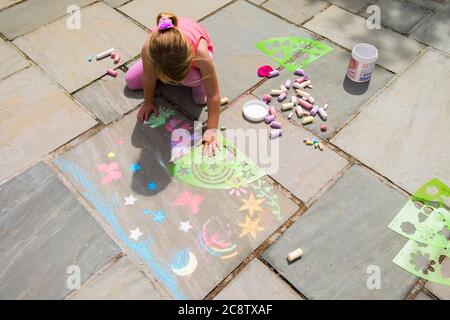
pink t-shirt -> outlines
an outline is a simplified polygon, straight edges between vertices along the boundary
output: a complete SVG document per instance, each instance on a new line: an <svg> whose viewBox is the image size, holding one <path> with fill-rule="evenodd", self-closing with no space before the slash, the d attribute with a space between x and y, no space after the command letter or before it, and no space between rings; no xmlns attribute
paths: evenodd
<svg viewBox="0 0 450 320"><path fill-rule="evenodd" d="M193 20L186 18L178 17L178 27L179 29L191 43L195 54L198 47L199 43L201 39L205 39L208 45L208 49L212 54L213 50L213 45L207 32L199 23ZM151 32L157 32L157 25L156 27L151 28Z"/></svg>

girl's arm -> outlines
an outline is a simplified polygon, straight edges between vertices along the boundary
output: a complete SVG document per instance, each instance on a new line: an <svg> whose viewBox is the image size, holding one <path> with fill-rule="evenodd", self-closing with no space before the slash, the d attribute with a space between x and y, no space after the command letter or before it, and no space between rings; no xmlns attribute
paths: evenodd
<svg viewBox="0 0 450 320"><path fill-rule="evenodd" d="M144 102L141 108L138 113L138 118L140 122L147 121L153 111L155 114L155 116L158 116L158 111L154 102L154 96L156 85L157 80L155 74L154 69L149 57L149 41L147 40L142 49L141 53L141 57L143 64L143 78L142 76L144 95Z"/></svg>
<svg viewBox="0 0 450 320"><path fill-rule="evenodd" d="M220 103L220 93L217 76L214 64L209 52L207 43L203 38L199 44L196 54L195 61L196 66L199 68L203 78L207 96L208 117L207 124L207 130L203 137L204 145L205 143L204 153L208 152L209 156L215 154L220 148L216 139L216 132L219 125Z"/></svg>

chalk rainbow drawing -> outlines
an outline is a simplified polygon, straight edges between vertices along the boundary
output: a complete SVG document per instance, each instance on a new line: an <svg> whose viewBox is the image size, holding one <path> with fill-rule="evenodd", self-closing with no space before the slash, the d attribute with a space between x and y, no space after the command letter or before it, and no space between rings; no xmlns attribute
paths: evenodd
<svg viewBox="0 0 450 320"><path fill-rule="evenodd" d="M237 245L230 242L226 240L221 239L220 231L216 231L211 234L211 228L210 224L212 220L210 218L202 227L200 231L199 237L201 246L214 256L218 256L222 259L228 259L233 257L238 254L237 250Z"/></svg>
<svg viewBox="0 0 450 320"><path fill-rule="evenodd" d="M112 182L121 178L122 178L122 174L119 170L119 164L115 162L111 162L113 163L105 164L101 164L97 166L98 170L104 173L105 173L105 175L102 180L102 184L108 184Z"/></svg>
<svg viewBox="0 0 450 320"><path fill-rule="evenodd" d="M117 195L113 195L109 198L104 198L93 182L85 175L84 171L73 162L62 158L58 158L53 161L59 169L69 175L78 186L80 191L83 195L95 208L100 215L110 224L121 241L132 251L143 260L158 280L167 288L169 292L175 299L183 300L187 298L180 289L176 280L171 274L167 273L164 267L159 264L157 259L150 248L148 241L135 242L129 239L127 234L119 223L115 209L119 208L117 201Z"/></svg>
<svg viewBox="0 0 450 320"><path fill-rule="evenodd" d="M196 269L198 265L198 262L196 257L193 253L186 249L179 251L175 257L174 261L171 266L173 272L177 275L182 277L191 275Z"/></svg>

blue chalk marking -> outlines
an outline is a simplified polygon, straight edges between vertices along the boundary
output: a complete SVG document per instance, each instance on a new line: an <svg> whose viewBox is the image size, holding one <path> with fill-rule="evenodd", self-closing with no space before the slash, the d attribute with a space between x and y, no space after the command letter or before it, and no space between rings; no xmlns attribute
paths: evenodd
<svg viewBox="0 0 450 320"><path fill-rule="evenodd" d="M134 173L143 169L141 167L138 163L132 163L129 167L130 170Z"/></svg>
<svg viewBox="0 0 450 320"><path fill-rule="evenodd" d="M154 182L150 182L149 184L148 182L147 188L152 191L156 190L157 188L157 184Z"/></svg>
<svg viewBox="0 0 450 320"><path fill-rule="evenodd" d="M158 263L155 257L148 246L143 242L135 242L130 240L118 221L114 207L119 207L115 205L114 196L110 199L105 199L98 190L96 186L75 163L61 158L59 158L53 161L60 169L71 176L80 187L83 195L96 209L99 213L114 229L119 238L136 254L142 258L155 275L157 279L164 284L175 299L184 300L187 298L185 296L180 290L174 277L166 272Z"/></svg>
<svg viewBox="0 0 450 320"><path fill-rule="evenodd" d="M175 257L171 266L174 269L180 269L186 266L189 261L189 251L185 249L181 250L180 250Z"/></svg>
<svg viewBox="0 0 450 320"><path fill-rule="evenodd" d="M154 213L153 216L153 221L158 223L162 223L165 219L165 215L163 211L161 210L159 211Z"/></svg>

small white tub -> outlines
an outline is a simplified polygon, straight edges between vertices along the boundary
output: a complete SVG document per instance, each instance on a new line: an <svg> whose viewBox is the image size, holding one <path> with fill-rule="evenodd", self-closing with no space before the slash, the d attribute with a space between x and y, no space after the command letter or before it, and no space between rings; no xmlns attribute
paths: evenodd
<svg viewBox="0 0 450 320"><path fill-rule="evenodd" d="M365 43L360 43L353 48L352 53L352 57L348 68L347 75L352 81L359 83L367 82L371 79L376 63L378 59L378 51L376 47L372 45Z"/></svg>

